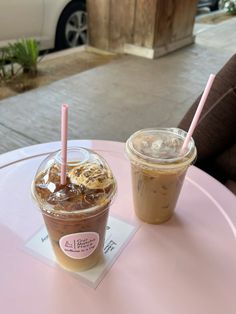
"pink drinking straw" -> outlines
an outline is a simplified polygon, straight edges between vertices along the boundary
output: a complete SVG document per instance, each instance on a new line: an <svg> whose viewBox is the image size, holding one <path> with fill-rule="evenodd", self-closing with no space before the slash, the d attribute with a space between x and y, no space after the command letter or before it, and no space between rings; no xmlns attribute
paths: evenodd
<svg viewBox="0 0 236 314"><path fill-rule="evenodd" d="M67 156L67 148L68 130L68 106L67 104L63 104L61 108L61 146L62 144L61 151L61 176L60 181L61 185L65 185L66 183L66 174Z"/></svg>
<svg viewBox="0 0 236 314"><path fill-rule="evenodd" d="M198 106L192 121L190 127L188 131L182 147L180 153L180 155L184 155L185 152L194 131L199 119L201 113L204 105L207 98L212 85L215 78L215 75L211 74L209 78Z"/></svg>

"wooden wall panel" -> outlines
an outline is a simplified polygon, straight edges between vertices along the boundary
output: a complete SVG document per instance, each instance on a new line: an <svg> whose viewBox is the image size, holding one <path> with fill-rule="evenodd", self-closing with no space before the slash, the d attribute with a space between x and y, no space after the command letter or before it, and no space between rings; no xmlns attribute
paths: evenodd
<svg viewBox="0 0 236 314"><path fill-rule="evenodd" d="M160 55L177 49L193 42L193 37L192 35L197 4L198 0L87 0L89 35L89 44L100 49L118 52L123 52L125 44L131 44L130 47L141 48L142 52L147 51L150 56L151 50L155 52L153 55Z"/></svg>
<svg viewBox="0 0 236 314"><path fill-rule="evenodd" d="M161 0L157 0L156 20L155 31L155 41L154 46L162 46L167 44L171 39L173 31L173 18L175 11L175 4L173 0L164 0L166 1Z"/></svg>
<svg viewBox="0 0 236 314"><path fill-rule="evenodd" d="M179 40L192 35L197 4L198 0L157 0L157 4L155 34L155 47L159 47Z"/></svg>
<svg viewBox="0 0 236 314"><path fill-rule="evenodd" d="M175 11L175 13L173 19L173 32L172 37L173 35L172 41L174 40L178 40L180 39L191 35L193 31L193 29L195 17L197 10L197 0L179 0L178 2L178 6L176 6Z"/></svg>
<svg viewBox="0 0 236 314"><path fill-rule="evenodd" d="M89 43L90 45L100 49L108 50L109 48L109 33L110 15L109 17L110 11L110 1L104 0L87 0L88 21L89 33Z"/></svg>
<svg viewBox="0 0 236 314"><path fill-rule="evenodd" d="M154 43L155 26L156 10L156 6L157 0L136 0L135 12L134 31L134 39L133 44L139 46L143 47L152 48Z"/></svg>
<svg viewBox="0 0 236 314"><path fill-rule="evenodd" d="M126 42L132 42L133 40L134 25L135 3L136 0L124 0L120 1L114 0L110 0L110 13L109 36L109 48L112 50L123 50L123 47Z"/></svg>

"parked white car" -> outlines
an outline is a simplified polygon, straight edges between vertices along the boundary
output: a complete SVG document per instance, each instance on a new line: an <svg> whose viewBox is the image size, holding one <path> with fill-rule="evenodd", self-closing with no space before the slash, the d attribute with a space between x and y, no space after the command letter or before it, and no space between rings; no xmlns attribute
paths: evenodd
<svg viewBox="0 0 236 314"><path fill-rule="evenodd" d="M0 47L7 46L9 42L13 42L19 39L26 38L35 38L40 44L40 50L56 48L57 50L76 46L87 43L87 27L86 0L0 0Z"/></svg>

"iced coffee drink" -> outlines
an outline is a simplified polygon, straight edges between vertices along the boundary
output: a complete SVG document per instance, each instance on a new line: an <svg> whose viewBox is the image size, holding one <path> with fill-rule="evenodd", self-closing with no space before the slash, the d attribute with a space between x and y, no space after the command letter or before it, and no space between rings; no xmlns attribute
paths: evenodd
<svg viewBox="0 0 236 314"><path fill-rule="evenodd" d="M60 151L52 154L44 161L39 168L32 186L32 193L40 208L45 222L51 243L58 263L64 268L71 271L84 271L94 266L102 255L104 242L106 225L109 211L109 207L116 191L116 182L112 173L106 162L103 158L92 151L81 148L70 148L67 153L68 159L66 175L66 184L62 186L60 182L61 160Z"/></svg>
<svg viewBox="0 0 236 314"><path fill-rule="evenodd" d="M169 128L167 129L147 129L141 130L135 133L127 140L126 147L126 151L129 157L131 164L132 183L134 207L136 214L140 219L148 223L157 224L165 222L172 216L180 193L187 169L192 164L196 157L196 147L192 138L184 155L179 154L186 136L186 131L175 128Z"/></svg>

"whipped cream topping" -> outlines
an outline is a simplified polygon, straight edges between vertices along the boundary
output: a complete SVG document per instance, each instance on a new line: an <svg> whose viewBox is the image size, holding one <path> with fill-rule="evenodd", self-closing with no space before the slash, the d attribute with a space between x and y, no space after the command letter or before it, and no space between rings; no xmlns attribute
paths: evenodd
<svg viewBox="0 0 236 314"><path fill-rule="evenodd" d="M80 186L81 185L88 189L104 189L108 187L114 183L114 179L111 172L101 164L91 163L84 163L82 164L77 166L72 169L68 172L68 176L72 184Z"/></svg>

